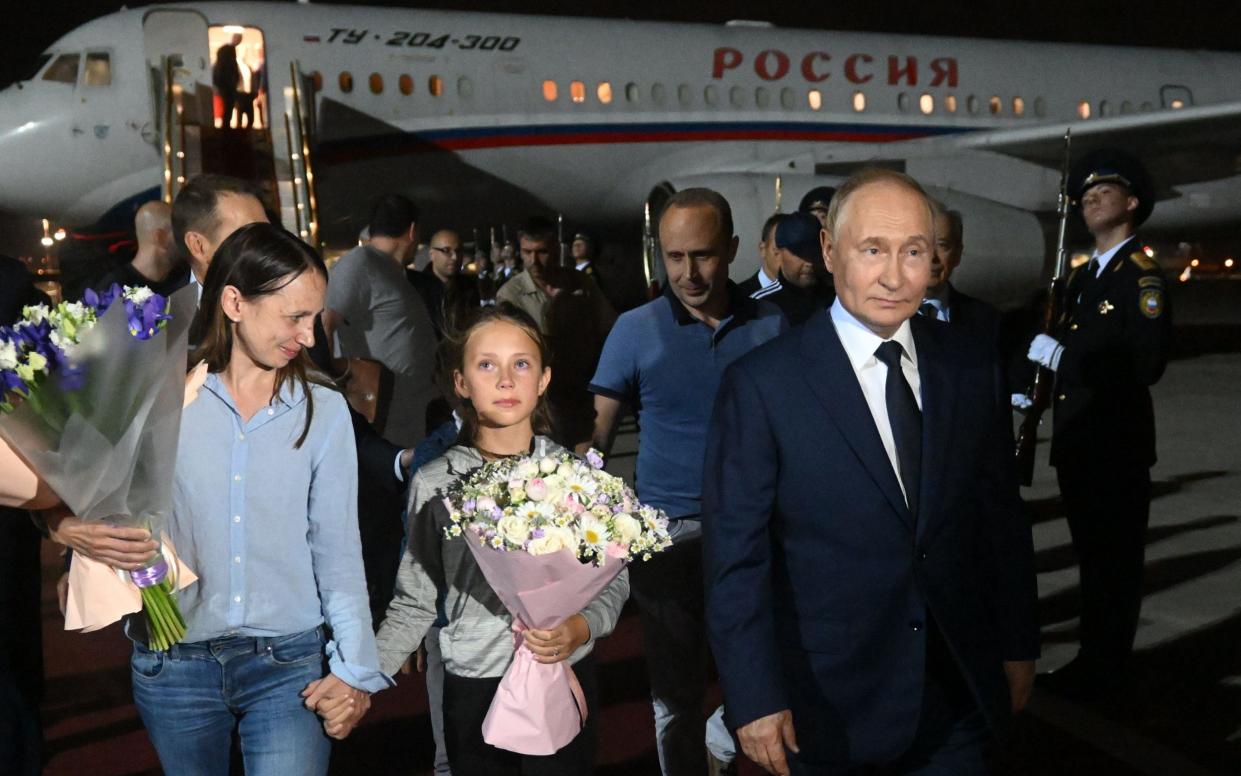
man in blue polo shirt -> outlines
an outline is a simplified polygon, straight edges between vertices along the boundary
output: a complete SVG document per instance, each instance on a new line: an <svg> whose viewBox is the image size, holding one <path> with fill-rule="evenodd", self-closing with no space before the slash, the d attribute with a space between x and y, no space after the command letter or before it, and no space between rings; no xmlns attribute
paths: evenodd
<svg viewBox="0 0 1241 776"><path fill-rule="evenodd" d="M721 375L730 363L787 328L783 317L776 307L750 299L728 280L728 268L738 248L728 201L712 190L697 188L676 193L667 203L659 222L659 236L668 280L664 295L620 317L608 337L590 388L595 395L595 447L608 453L617 423L627 404L637 411L641 427L637 465L637 492L643 502L667 511L675 547L631 568L631 593L641 617L655 719L659 759L664 776L705 773L707 763L702 707L706 684L707 650L704 616L700 505L707 428ZM711 746L715 760L732 760L731 739L720 729L721 746Z"/></svg>

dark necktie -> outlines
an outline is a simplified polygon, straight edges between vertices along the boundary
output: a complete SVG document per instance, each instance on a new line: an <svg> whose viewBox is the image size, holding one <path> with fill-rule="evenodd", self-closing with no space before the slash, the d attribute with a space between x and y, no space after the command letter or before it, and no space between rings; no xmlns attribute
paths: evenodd
<svg viewBox="0 0 1241 776"><path fill-rule="evenodd" d="M939 320L938 310L934 304L928 301L924 301L920 306L918 311L921 315L929 318L933 320Z"/></svg>
<svg viewBox="0 0 1241 776"><path fill-rule="evenodd" d="M922 416L915 397L901 367L902 347L898 342L890 340L882 343L876 351L876 358L887 366L885 397L889 421L895 442L900 478L905 490L907 503L911 513L917 515L920 478L922 431Z"/></svg>

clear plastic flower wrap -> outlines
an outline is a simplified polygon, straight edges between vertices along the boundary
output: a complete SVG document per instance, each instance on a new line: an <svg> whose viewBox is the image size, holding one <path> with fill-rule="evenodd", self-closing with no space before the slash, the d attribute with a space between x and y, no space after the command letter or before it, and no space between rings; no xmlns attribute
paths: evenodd
<svg viewBox="0 0 1241 776"><path fill-rule="evenodd" d="M84 302L26 309L18 325L0 330L0 434L79 519L146 528L162 545L147 567L124 575L79 555L72 562L66 628L94 630L142 607L146 614L149 641L153 649L167 649L186 633L173 593L193 581L193 573L182 566L162 532L171 509L172 480L185 393L187 333L197 303L193 289L184 289L168 300L143 288L115 288L103 294L88 293Z"/></svg>

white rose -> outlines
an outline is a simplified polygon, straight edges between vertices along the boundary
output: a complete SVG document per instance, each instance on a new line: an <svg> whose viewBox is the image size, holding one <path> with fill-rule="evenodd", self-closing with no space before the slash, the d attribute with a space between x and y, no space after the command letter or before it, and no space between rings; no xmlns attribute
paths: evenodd
<svg viewBox="0 0 1241 776"><path fill-rule="evenodd" d="M618 513L613 518L613 524L617 534L622 541L627 544L633 542L641 535L642 529L641 523L629 514L625 513Z"/></svg>
<svg viewBox="0 0 1241 776"><path fill-rule="evenodd" d="M529 537L530 527L528 522L522 517L515 515L510 515L501 518L497 523L497 530L509 541L515 544L523 544Z"/></svg>
<svg viewBox="0 0 1241 776"><path fill-rule="evenodd" d="M557 462L551 458L542 458L539 463L539 470L544 474L550 474L556 471L558 466Z"/></svg>
<svg viewBox="0 0 1241 776"><path fill-rule="evenodd" d="M540 472L539 464L532 459L526 459L516 468L515 475L521 478L527 480L537 476Z"/></svg>
<svg viewBox="0 0 1241 776"><path fill-rule="evenodd" d="M567 461L560 464L557 469L557 473L566 480L573 478L575 474L575 470L573 464Z"/></svg>
<svg viewBox="0 0 1241 776"><path fill-rule="evenodd" d="M533 540L528 544L527 552L532 555L546 555L561 551L571 546L565 539L565 529L551 528L544 528L544 536Z"/></svg>

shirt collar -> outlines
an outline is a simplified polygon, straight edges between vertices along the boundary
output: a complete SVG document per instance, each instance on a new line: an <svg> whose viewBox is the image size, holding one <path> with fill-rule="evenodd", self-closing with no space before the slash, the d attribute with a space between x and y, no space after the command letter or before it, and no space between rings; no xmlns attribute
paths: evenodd
<svg viewBox="0 0 1241 776"><path fill-rule="evenodd" d="M300 384L295 380L288 380L268 406L269 410L283 411L295 407L305 400L305 393ZM223 382L219 373L208 373L203 386L216 396L235 413L239 414L232 396ZM256 417L262 413L256 413Z"/></svg>
<svg viewBox="0 0 1241 776"><path fill-rule="evenodd" d="M838 297L829 310L835 328L855 372L860 372L870 361L875 359L875 352L885 340L868 328L843 306ZM905 320L891 338L902 346L905 357L917 366L917 356L909 320Z"/></svg>
<svg viewBox="0 0 1241 776"><path fill-rule="evenodd" d="M765 288L777 282L776 278L772 278L766 274L764 267L760 265L757 275L760 284L760 288Z"/></svg>
<svg viewBox="0 0 1241 776"><path fill-rule="evenodd" d="M1101 254L1096 251L1092 256L1092 259L1096 260L1099 266L1098 275L1101 275L1115 255L1125 246L1130 242L1132 238L1127 238L1107 251Z"/></svg>
<svg viewBox="0 0 1241 776"><path fill-rule="evenodd" d="M728 280L729 306L727 314L721 319L719 330L723 330L726 324L734 320L738 325L754 318L757 312L757 304L735 283ZM701 322L698 318L694 317L672 291L670 284L665 283L662 294L668 301L673 317L677 324L682 326Z"/></svg>

